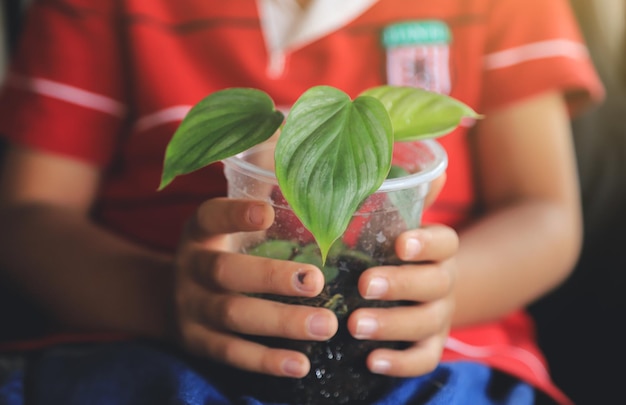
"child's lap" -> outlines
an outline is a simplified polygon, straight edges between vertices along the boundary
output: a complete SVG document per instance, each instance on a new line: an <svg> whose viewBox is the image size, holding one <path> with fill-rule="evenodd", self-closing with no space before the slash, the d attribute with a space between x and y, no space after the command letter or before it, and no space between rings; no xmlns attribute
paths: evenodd
<svg viewBox="0 0 626 405"><path fill-rule="evenodd" d="M117 342L109 343L57 346L28 356L28 361L7 362L0 377L0 405L21 405L25 403L24 397L28 395L28 402L39 405L56 404L129 405L154 404L236 404L257 405L263 403L246 396L228 396L202 372L195 362L176 352L166 348L138 342ZM419 404L473 405L490 404L532 405L536 403L536 391L529 385L479 364L464 362L443 363L432 373L424 377L400 380L395 387L372 404L378 405Z"/></svg>

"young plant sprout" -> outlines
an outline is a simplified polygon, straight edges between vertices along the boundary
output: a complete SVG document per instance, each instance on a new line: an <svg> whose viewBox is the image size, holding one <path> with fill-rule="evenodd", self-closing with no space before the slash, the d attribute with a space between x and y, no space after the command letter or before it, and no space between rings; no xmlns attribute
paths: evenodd
<svg viewBox="0 0 626 405"><path fill-rule="evenodd" d="M329 86L312 87L300 96L286 118L275 108L273 100L264 92L249 88L230 88L210 94L189 111L167 146L160 189L164 188L177 176L186 174L240 153L268 139L283 125L275 150L275 170L280 190L298 218L313 236L320 250L323 266L331 247L347 228L351 218L364 200L379 188L390 172L394 143L427 139L445 135L457 127L465 117L476 119L482 117L465 104L448 96L417 88L383 85L366 90L352 101L345 92Z"/></svg>

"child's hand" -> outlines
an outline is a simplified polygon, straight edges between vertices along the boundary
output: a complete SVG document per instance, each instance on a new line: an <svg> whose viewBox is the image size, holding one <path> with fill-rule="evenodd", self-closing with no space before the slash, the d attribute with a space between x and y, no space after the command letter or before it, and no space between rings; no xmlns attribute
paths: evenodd
<svg viewBox="0 0 626 405"><path fill-rule="evenodd" d="M405 300L415 302L415 305L383 309L379 308L364 308L356 310L348 319L348 327L354 337L361 339L416 342L410 348L400 351L381 349L374 350L367 359L368 368L376 373L398 376L415 376L425 374L431 371L438 365L450 327L454 307L453 290L456 269L454 257L458 248L458 236L452 229L438 225L405 232L396 240L396 252L401 259L415 263L398 266L386 266L371 268L365 271L359 281L359 291L365 298L385 300Z"/></svg>
<svg viewBox="0 0 626 405"><path fill-rule="evenodd" d="M270 293L291 296L316 296L321 292L324 282L322 271L311 265L275 260L229 252L229 245L235 232L264 230L272 224L274 217L273 208L261 201L220 199L207 200L198 210L195 217L190 220L183 236L176 260L175 303L179 336L184 346L191 351L242 369L281 376L302 377L308 373L310 365L306 356L299 352L269 348L242 338L240 334L275 336L304 340L327 340L336 333L338 326L337 318L329 309L295 306L247 296L241 293Z"/></svg>

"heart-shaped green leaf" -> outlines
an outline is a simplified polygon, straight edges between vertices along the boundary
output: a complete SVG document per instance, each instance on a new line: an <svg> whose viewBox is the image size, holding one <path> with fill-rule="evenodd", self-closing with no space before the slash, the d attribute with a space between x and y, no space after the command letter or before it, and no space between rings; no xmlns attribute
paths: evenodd
<svg viewBox="0 0 626 405"><path fill-rule="evenodd" d="M247 88L232 88L213 93L202 100L189 111L167 146L161 182L159 190L163 189L178 175L186 174L246 150L251 147L268 139L282 124L285 116L279 111L275 110L273 101L267 94L259 90Z"/></svg>
<svg viewBox="0 0 626 405"><path fill-rule="evenodd" d="M390 168L393 144L393 132L387 111L381 102L372 97L362 96L352 101L349 96L338 89L326 86L318 86L310 89L301 96L291 110L277 143L275 152L276 174L283 195L305 227L313 234L320 249L324 264L330 247L345 231L353 215L365 198L377 190L384 180Z"/></svg>
<svg viewBox="0 0 626 405"><path fill-rule="evenodd" d="M366 90L361 94L374 97L380 100L388 110L394 131L394 140L399 141L411 141L442 136L454 130L465 117L477 119L483 117L467 105L455 99L445 95L413 87L383 85Z"/></svg>

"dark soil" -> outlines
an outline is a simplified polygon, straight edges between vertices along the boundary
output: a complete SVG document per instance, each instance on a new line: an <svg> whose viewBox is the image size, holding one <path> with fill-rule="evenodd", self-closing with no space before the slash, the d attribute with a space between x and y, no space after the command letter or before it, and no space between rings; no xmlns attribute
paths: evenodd
<svg viewBox="0 0 626 405"><path fill-rule="evenodd" d="M350 313L359 307L385 307L398 305L403 303L363 300L356 288L359 275L373 264L364 262L353 257L345 258L340 257L335 264L339 269L338 275L327 284L322 294L313 298L298 298L278 296L265 297L284 302L303 305L324 306L334 310L339 320L339 331L332 339L323 342L311 341L298 341L276 338L248 337L269 346L286 348L303 352L309 357L312 366L310 373L303 379L280 378L255 374L247 374L238 386L239 394L242 390L258 399L266 402L308 405L341 404L363 404L370 403L392 386L394 379L369 372L365 362L367 356L373 349L383 347L402 349L409 345L404 342L389 342L356 340L349 333L346 326L346 320Z"/></svg>

